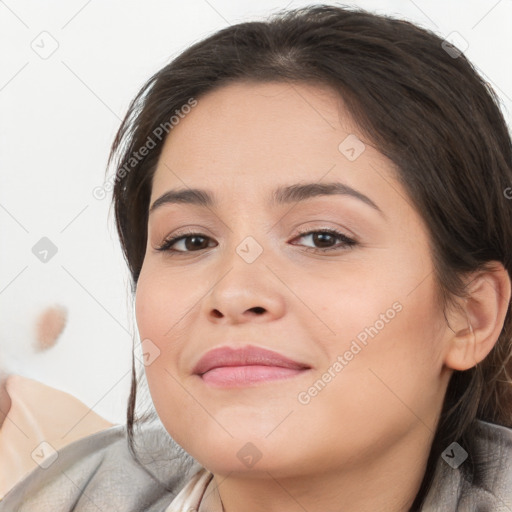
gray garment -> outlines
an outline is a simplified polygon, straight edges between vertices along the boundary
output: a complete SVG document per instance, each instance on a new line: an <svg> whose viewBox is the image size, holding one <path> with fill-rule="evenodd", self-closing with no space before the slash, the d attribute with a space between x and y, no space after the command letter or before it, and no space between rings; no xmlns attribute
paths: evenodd
<svg viewBox="0 0 512 512"><path fill-rule="evenodd" d="M116 425L71 443L59 450L57 459L46 469L37 467L11 489L0 502L0 512L147 512L163 512L186 482L201 466L177 445L160 424L152 424L135 431L136 450L142 462L161 482L156 481L133 460L128 448L126 425Z"/></svg>
<svg viewBox="0 0 512 512"><path fill-rule="evenodd" d="M141 431L136 433L137 451L146 467L158 478L159 482L151 478L132 458L128 449L125 425L116 425L65 446L58 453L58 458L46 469L38 467L14 487L0 502L0 512L163 512L191 477L201 466L177 444L170 437L160 423L143 427ZM476 420L474 460L483 464L478 481L469 482L458 467L454 469L441 458L438 463L433 486L420 512L512 512L512 429Z"/></svg>

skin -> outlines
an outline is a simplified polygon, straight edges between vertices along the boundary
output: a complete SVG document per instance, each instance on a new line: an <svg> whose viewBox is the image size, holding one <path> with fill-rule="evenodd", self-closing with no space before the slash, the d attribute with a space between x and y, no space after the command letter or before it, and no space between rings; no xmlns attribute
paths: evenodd
<svg viewBox="0 0 512 512"><path fill-rule="evenodd" d="M136 317L141 338L157 346L160 354L145 369L154 405L167 431L183 448L213 473L225 511L235 512L243 502L245 511L408 511L420 486L451 370L470 368L490 351L502 326L511 284L503 268L473 280L474 298L464 303L465 314L449 312L449 327L440 308L425 224L397 180L393 163L371 146L346 111L340 98L326 86L277 83L232 83L200 98L196 107L174 127L166 141L154 177L150 204L170 189L207 188L219 203L209 208L187 204L165 204L150 213L146 253L136 292ZM249 344L261 346L312 366L295 377L228 389L214 388L192 373L193 366L207 350L220 346L240 347ZM349 195L325 195L290 204L269 206L270 193L281 184L340 181L367 195L384 214ZM335 375L307 404L297 398L325 374L365 328L373 325L396 303L402 307ZM331 227L358 241L354 247L343 247L336 237L324 244L339 247L323 253L312 235L300 235L297 229L321 231ZM181 240L174 245L175 253L155 250L167 238L185 229L207 237L199 250ZM352 162L337 148L350 133L365 143L365 150ZM250 264L235 250L250 235L264 251ZM250 441L262 456L251 468L242 462L236 453Z"/></svg>

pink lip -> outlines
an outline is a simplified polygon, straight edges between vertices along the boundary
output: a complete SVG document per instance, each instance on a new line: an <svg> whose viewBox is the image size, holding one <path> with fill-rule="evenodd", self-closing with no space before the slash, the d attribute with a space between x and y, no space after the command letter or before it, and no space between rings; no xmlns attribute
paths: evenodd
<svg viewBox="0 0 512 512"><path fill-rule="evenodd" d="M303 371L311 368L309 365L295 361L272 351L253 346L247 346L242 348L234 349L227 347L220 347L209 351L200 359L193 369L193 373L199 375L206 383L221 387L241 385L287 378L297 375Z"/></svg>

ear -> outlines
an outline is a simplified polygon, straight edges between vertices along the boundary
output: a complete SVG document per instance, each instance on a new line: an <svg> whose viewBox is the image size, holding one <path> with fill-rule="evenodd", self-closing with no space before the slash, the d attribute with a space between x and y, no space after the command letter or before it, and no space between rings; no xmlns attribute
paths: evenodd
<svg viewBox="0 0 512 512"><path fill-rule="evenodd" d="M444 360L446 366L454 370L466 370L481 362L493 348L501 332L510 305L511 289L510 277L501 262L493 261L488 264L488 270L475 272L471 275L466 286L469 296L458 303L459 307L456 311L451 311L447 316L451 329Z"/></svg>

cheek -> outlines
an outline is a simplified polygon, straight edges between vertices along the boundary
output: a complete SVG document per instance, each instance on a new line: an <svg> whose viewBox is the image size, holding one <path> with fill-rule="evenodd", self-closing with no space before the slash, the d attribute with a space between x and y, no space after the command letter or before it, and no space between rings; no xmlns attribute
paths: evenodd
<svg viewBox="0 0 512 512"><path fill-rule="evenodd" d="M295 301L297 305L297 321L301 323L303 331L331 358L349 349L353 340L358 340L363 347L373 339L383 338L390 325L400 321L400 317L404 317L405 298L404 290L409 290L403 281L395 278L390 271L386 261L382 265L358 264L345 265L341 262L337 269L331 267L331 272L303 274L294 286L294 292L301 301Z"/></svg>
<svg viewBox="0 0 512 512"><path fill-rule="evenodd" d="M137 325L142 347L142 353L149 352L151 358L149 362L144 359L144 369L153 398L155 402L158 396L158 390L162 387L172 387L173 381L170 374L175 375L175 364L185 339L185 331L186 321L179 321L186 316L186 305L182 294L178 295L178 291L183 289L175 283L172 285L163 278L161 272L156 272L147 267L143 267L139 279L135 296L135 312Z"/></svg>
<svg viewBox="0 0 512 512"><path fill-rule="evenodd" d="M333 316L331 321L336 322L337 341L327 347L331 371L336 377L310 403L318 414L323 407L330 405L331 413L341 421L348 416L359 420L346 427L356 436L361 425L377 422L396 426L399 432L405 426L423 418L428 422L441 394L438 378L442 368L440 353L440 319L432 288L429 281L411 295L397 289L395 295L391 286L387 288L388 293L362 293L369 300L361 301L355 296L348 306L341 308L337 318ZM328 372L328 366L323 371Z"/></svg>
<svg viewBox="0 0 512 512"><path fill-rule="evenodd" d="M304 329L324 354L323 365L319 372L327 371L338 361L336 368L331 368L331 373L336 374L330 396L334 401L336 393L344 394L349 388L361 405L372 395L378 404L381 399L380 390L393 399L391 390L387 389L385 384L401 393L410 402L414 402L428 380L434 383L442 366L439 343L443 316L436 301L435 284L429 272L428 261L421 261L421 255L411 249L403 258L397 260L396 255L383 255L372 265L363 263L357 268L351 265L350 272L341 271L330 279L316 280L305 275L297 292L310 311L298 316ZM364 392L365 386L372 389Z"/></svg>
<svg viewBox="0 0 512 512"><path fill-rule="evenodd" d="M182 293L183 288L179 285L167 283L161 272L154 271L147 265L142 269L137 286L135 297L135 310L137 325L142 346L142 352L149 351L151 359L150 363L144 362L144 370L151 398L159 417L170 433L177 440L182 440L181 431L175 431L176 422L175 411L190 409L191 405L190 398L177 378L176 363L184 341L184 326L187 322L180 322L189 308ZM188 426L193 429L193 425Z"/></svg>
<svg viewBox="0 0 512 512"><path fill-rule="evenodd" d="M150 265L144 265L140 274L135 295L135 311L137 324L141 340L149 339L163 351L170 345L167 341L173 339L173 345L181 328L180 321L190 309L189 300L184 284L170 279L166 275L165 269L158 270Z"/></svg>
<svg viewBox="0 0 512 512"><path fill-rule="evenodd" d="M352 325L353 330L369 334L364 344L358 338L349 336L328 348L328 362L297 397L298 408L296 412L297 427L305 431L311 426L308 437L322 436L324 444L331 447L331 452L326 456L336 459L347 449L343 440L350 439L353 450L361 455L368 452L368 456L381 445L396 442L418 427L434 430L435 426L434 419L442 393L438 381L438 365L435 359L435 334L431 328L432 324L426 313L421 317L422 305L404 301L403 309L379 331L360 329L355 321ZM366 329L373 326L373 322L365 324Z"/></svg>

